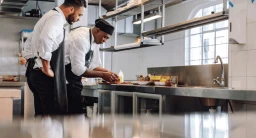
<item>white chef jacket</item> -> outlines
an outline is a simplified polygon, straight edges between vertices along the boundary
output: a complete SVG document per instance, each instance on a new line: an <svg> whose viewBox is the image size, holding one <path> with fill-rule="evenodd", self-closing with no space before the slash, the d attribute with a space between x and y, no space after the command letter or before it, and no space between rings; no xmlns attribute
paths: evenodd
<svg viewBox="0 0 256 138"><path fill-rule="evenodd" d="M52 52L58 49L59 45L63 40L64 36L64 26L67 22L65 17L63 13L59 7L54 8L58 11L51 10L44 15L36 24L34 28L33 33L28 38L24 45L23 52L22 50L22 55L27 59L33 57L40 57L48 61L50 61L52 56ZM34 68L38 68L42 67L42 63L40 58L37 58L35 62L36 62Z"/></svg>
<svg viewBox="0 0 256 138"><path fill-rule="evenodd" d="M65 65L71 63L71 69L74 74L78 76L80 76L85 72L87 68L85 65L85 56L90 49L90 36L89 29L91 28L84 27L80 27L70 32L65 42ZM94 38L92 34L91 33L92 43L91 49L93 52L93 57L92 57L89 65L89 69L92 70L100 66L101 66L100 52L99 49L100 45L99 45L94 42Z"/></svg>

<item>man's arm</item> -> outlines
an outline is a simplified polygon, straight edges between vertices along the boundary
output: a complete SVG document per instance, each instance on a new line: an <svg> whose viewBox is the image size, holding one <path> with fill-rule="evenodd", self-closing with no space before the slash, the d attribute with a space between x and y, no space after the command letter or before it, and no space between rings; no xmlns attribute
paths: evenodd
<svg viewBox="0 0 256 138"><path fill-rule="evenodd" d="M112 72L104 68L100 67L97 67L92 70L98 71L107 72Z"/></svg>
<svg viewBox="0 0 256 138"><path fill-rule="evenodd" d="M97 67L93 70L97 71L106 72L112 73L113 76L118 79L119 77L117 74L106 69L101 67Z"/></svg>
<svg viewBox="0 0 256 138"><path fill-rule="evenodd" d="M43 67L41 68L42 72L46 74L46 75L50 77L54 77L54 73L50 67L50 62L41 58L42 63Z"/></svg>
<svg viewBox="0 0 256 138"><path fill-rule="evenodd" d="M39 47L38 52L42 62L43 67L41 69L46 75L50 77L54 77L54 74L51 68L50 67L50 62L52 55L52 48L54 43L54 39L55 41L59 35L59 34L63 33L63 23L59 21L61 17L58 15L54 15L48 19L46 24L42 30L42 31L39 37Z"/></svg>
<svg viewBox="0 0 256 138"><path fill-rule="evenodd" d="M99 77L105 80L110 82L117 81L118 79L113 73L109 72L96 71L87 69L82 76L85 77L90 78L94 78Z"/></svg>
<svg viewBox="0 0 256 138"><path fill-rule="evenodd" d="M82 76L85 77L90 78L94 78L99 77L107 81L112 82L116 81L118 80L118 76L117 78L114 73L109 72L105 72L90 70L86 70Z"/></svg>

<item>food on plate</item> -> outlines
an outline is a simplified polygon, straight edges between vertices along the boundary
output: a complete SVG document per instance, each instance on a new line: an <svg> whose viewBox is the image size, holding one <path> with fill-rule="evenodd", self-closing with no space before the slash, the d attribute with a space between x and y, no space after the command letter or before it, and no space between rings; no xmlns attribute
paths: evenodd
<svg viewBox="0 0 256 138"><path fill-rule="evenodd" d="M152 81L151 81L146 84L148 85L154 85L156 84Z"/></svg>
<svg viewBox="0 0 256 138"><path fill-rule="evenodd" d="M117 81L111 82L103 80L102 83L99 84L119 84L121 82Z"/></svg>
<svg viewBox="0 0 256 138"><path fill-rule="evenodd" d="M153 75L151 76L150 77L150 81L160 81L161 77L162 76L157 76Z"/></svg>
<svg viewBox="0 0 256 138"><path fill-rule="evenodd" d="M136 75L137 79L137 81L150 81L150 74L149 74L145 77L142 76L144 75Z"/></svg>
<svg viewBox="0 0 256 138"><path fill-rule="evenodd" d="M172 86L172 84L170 80L166 80L168 81L165 81L165 85L168 86Z"/></svg>
<svg viewBox="0 0 256 138"><path fill-rule="evenodd" d="M143 75L136 75L138 81L144 81L144 79Z"/></svg>
<svg viewBox="0 0 256 138"><path fill-rule="evenodd" d="M160 80L160 82L167 82L165 81L170 80L170 76L162 76Z"/></svg>
<svg viewBox="0 0 256 138"><path fill-rule="evenodd" d="M150 81L150 76L152 75L148 74L144 79L146 81Z"/></svg>
<svg viewBox="0 0 256 138"><path fill-rule="evenodd" d="M120 84L133 84L130 82L123 82Z"/></svg>
<svg viewBox="0 0 256 138"><path fill-rule="evenodd" d="M170 80L170 76L158 76L152 75L154 76L150 76L150 81L157 81L164 82L168 80Z"/></svg>

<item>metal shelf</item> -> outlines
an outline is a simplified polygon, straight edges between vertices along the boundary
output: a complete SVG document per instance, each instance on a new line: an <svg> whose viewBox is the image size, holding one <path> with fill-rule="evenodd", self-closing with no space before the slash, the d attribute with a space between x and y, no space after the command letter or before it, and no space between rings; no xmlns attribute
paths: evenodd
<svg viewBox="0 0 256 138"><path fill-rule="evenodd" d="M135 5L129 8L116 13L108 16L104 15L103 14L103 19L115 18L113 17L117 16L117 20L121 20L134 15L141 13L141 8L141 3L140 5ZM143 6L144 4L145 6L144 12L145 11L146 11L157 8L157 7L162 6L162 0L149 0L142 3Z"/></svg>
<svg viewBox="0 0 256 138"><path fill-rule="evenodd" d="M7 18L20 19L34 20L38 20L41 18L35 17L29 17L21 16L7 15L0 15L0 18Z"/></svg>
<svg viewBox="0 0 256 138"><path fill-rule="evenodd" d="M228 12L229 11L225 11L221 12L206 16L198 18L197 18L183 22L168 26L160 28L155 30L149 31L142 33L143 36L154 36L156 37L172 33L184 30L190 29L195 27L204 25L208 24L225 20L229 19Z"/></svg>
<svg viewBox="0 0 256 138"><path fill-rule="evenodd" d="M158 44L142 44L138 47L129 48L116 50L115 51L114 46L112 46L108 48L101 48L100 51L107 52L117 52L129 50L136 49L144 48L148 47L159 46L164 44L160 43Z"/></svg>

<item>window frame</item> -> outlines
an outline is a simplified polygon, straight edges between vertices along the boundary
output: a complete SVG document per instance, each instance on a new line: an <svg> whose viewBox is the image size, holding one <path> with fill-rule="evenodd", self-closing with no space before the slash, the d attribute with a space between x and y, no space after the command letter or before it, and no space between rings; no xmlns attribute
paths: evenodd
<svg viewBox="0 0 256 138"><path fill-rule="evenodd" d="M185 62L185 64L190 65L207 65L212 63L204 63L205 60L212 60L210 59L212 58L204 59L204 40L203 38L204 34L210 33L214 33L214 44L210 46L214 46L214 57L218 56L216 55L217 51L216 52L217 41L216 34L218 31L222 31L227 30L228 32L228 25L227 27L219 28L216 29L216 23L219 23L217 22L211 24L215 25L212 27L215 29L204 31L204 25L202 26L198 26L200 27L200 31L199 33L191 34L191 30L194 28L187 30L188 38L188 39L187 43L188 47L184 49L189 51L185 53L187 53L187 58ZM201 35L201 46L191 48L191 37L197 35ZM196 60L191 60L191 49L195 48L199 48L199 47L201 48L201 52L200 59ZM214 5L202 8L198 10L195 13L193 17L197 17L198 13L201 12L200 16L198 17L203 17L204 8L205 9L213 7L213 10L216 11L216 6L220 4L215 4L217 5ZM200 64L192 64L190 63L194 61L200 61ZM226 56L228 57L223 57L224 59L228 58L229 55ZM227 43L221 43L223 44L227 44L228 47L228 40ZM228 21L229 20L225 20L221 22ZM212 64L214 64L213 62Z"/></svg>

